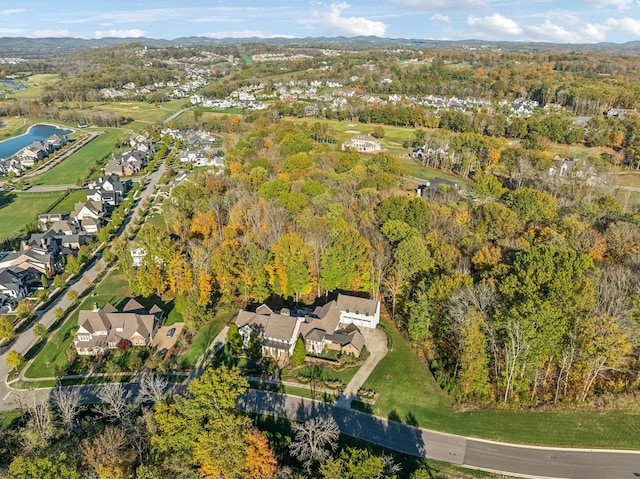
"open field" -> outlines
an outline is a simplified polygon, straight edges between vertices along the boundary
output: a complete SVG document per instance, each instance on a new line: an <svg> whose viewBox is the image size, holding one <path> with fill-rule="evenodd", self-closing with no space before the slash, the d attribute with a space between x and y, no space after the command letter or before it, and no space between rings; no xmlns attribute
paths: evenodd
<svg viewBox="0 0 640 479"><path fill-rule="evenodd" d="M37 215L44 213L58 199L65 193L62 192L25 193L5 192L0 192L0 241L4 241L19 232L29 223L37 221Z"/></svg>
<svg viewBox="0 0 640 479"><path fill-rule="evenodd" d="M449 398L438 386L426 364L409 346L391 323L384 323L392 339L392 351L380 362L363 387L380 393L380 397L372 409L373 414L385 417L391 416L403 422L416 422L419 426L462 435L518 443L524 443L554 446L616 448L636 449L640 443L640 410L614 410L602 412L586 408L570 408L551 410L474 409L458 413Z"/></svg>
<svg viewBox="0 0 640 479"><path fill-rule="evenodd" d="M78 178L85 176L89 168L97 164L95 163L116 150L115 145L118 140L125 139L129 136L129 132L121 129L108 129L105 133L99 136L65 160L50 170L34 178L31 182L32 185L47 185L74 184Z"/></svg>
<svg viewBox="0 0 640 479"><path fill-rule="evenodd" d="M42 88L50 84L54 83L59 80L59 75L55 74L34 74L21 80L29 87L25 90L17 91L8 95L19 100L24 99L29 99L38 100L41 96Z"/></svg>
<svg viewBox="0 0 640 479"><path fill-rule="evenodd" d="M2 128L0 128L0 141L9 139L27 132L28 128L34 124L39 123L39 121L32 118L18 117L3 117L0 121Z"/></svg>
<svg viewBox="0 0 640 479"><path fill-rule="evenodd" d="M53 208L51 212L54 213L70 213L74 208L76 203L86 201L86 193L85 189L80 189L76 190L72 190L67 197L63 199L60 203Z"/></svg>

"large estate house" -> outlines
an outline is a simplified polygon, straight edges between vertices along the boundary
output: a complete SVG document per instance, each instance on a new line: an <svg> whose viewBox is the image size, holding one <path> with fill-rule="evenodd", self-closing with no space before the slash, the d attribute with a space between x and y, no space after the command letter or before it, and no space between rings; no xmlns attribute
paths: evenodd
<svg viewBox="0 0 640 479"><path fill-rule="evenodd" d="M129 341L134 346L148 346L152 341L162 322L163 312L156 304L148 311L139 303L132 298L125 306L122 311L118 311L113 305L107 304L102 308L98 308L97 303L92 310L83 310L79 312L78 329L73 339L74 345L78 354L95 356L104 354L105 350L117 348L118 343L124 339Z"/></svg>
<svg viewBox="0 0 640 479"><path fill-rule="evenodd" d="M380 151L381 146L378 140L372 136L368 135L359 134L354 136L349 140L342 144L342 150L353 149L359 152L369 153L373 152Z"/></svg>
<svg viewBox="0 0 640 479"><path fill-rule="evenodd" d="M281 359L290 357L299 338L303 339L307 353L320 354L326 349L359 356L364 346L364 338L359 328L374 328L378 325L380 317L380 301L339 294L337 299L317 308L310 314L297 310L291 311L285 308L277 312L263 304L254 311L241 310L235 321L246 348L252 334L257 336L261 343L263 355Z"/></svg>

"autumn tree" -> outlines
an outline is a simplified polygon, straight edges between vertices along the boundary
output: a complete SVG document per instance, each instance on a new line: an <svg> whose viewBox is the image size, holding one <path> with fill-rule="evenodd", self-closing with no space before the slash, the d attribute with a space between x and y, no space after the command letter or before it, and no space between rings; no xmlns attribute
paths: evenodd
<svg viewBox="0 0 640 479"><path fill-rule="evenodd" d="M297 233L285 233L272 247L273 260L266 268L269 275L269 281L275 293L286 298L294 296L297 300L300 294L308 294L312 287L312 282L308 267L311 257L311 253L308 247L304 243L302 238Z"/></svg>

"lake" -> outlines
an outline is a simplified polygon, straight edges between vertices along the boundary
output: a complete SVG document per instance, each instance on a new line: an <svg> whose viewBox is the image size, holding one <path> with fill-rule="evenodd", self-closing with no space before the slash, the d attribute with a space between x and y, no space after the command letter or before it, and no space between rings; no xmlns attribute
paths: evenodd
<svg viewBox="0 0 640 479"><path fill-rule="evenodd" d="M32 126L26 134L7 140L0 142L0 158L6 159L12 156L25 147L36 141L43 140L54 134L66 135L72 132L71 130L63 129L50 125L37 124Z"/></svg>

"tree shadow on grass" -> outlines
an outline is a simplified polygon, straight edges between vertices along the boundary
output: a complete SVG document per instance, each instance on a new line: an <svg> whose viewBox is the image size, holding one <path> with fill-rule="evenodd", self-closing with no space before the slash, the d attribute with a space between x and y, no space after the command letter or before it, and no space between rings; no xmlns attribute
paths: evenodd
<svg viewBox="0 0 640 479"><path fill-rule="evenodd" d="M17 195L13 193L4 191L0 191L0 209L10 205L17 197Z"/></svg>

